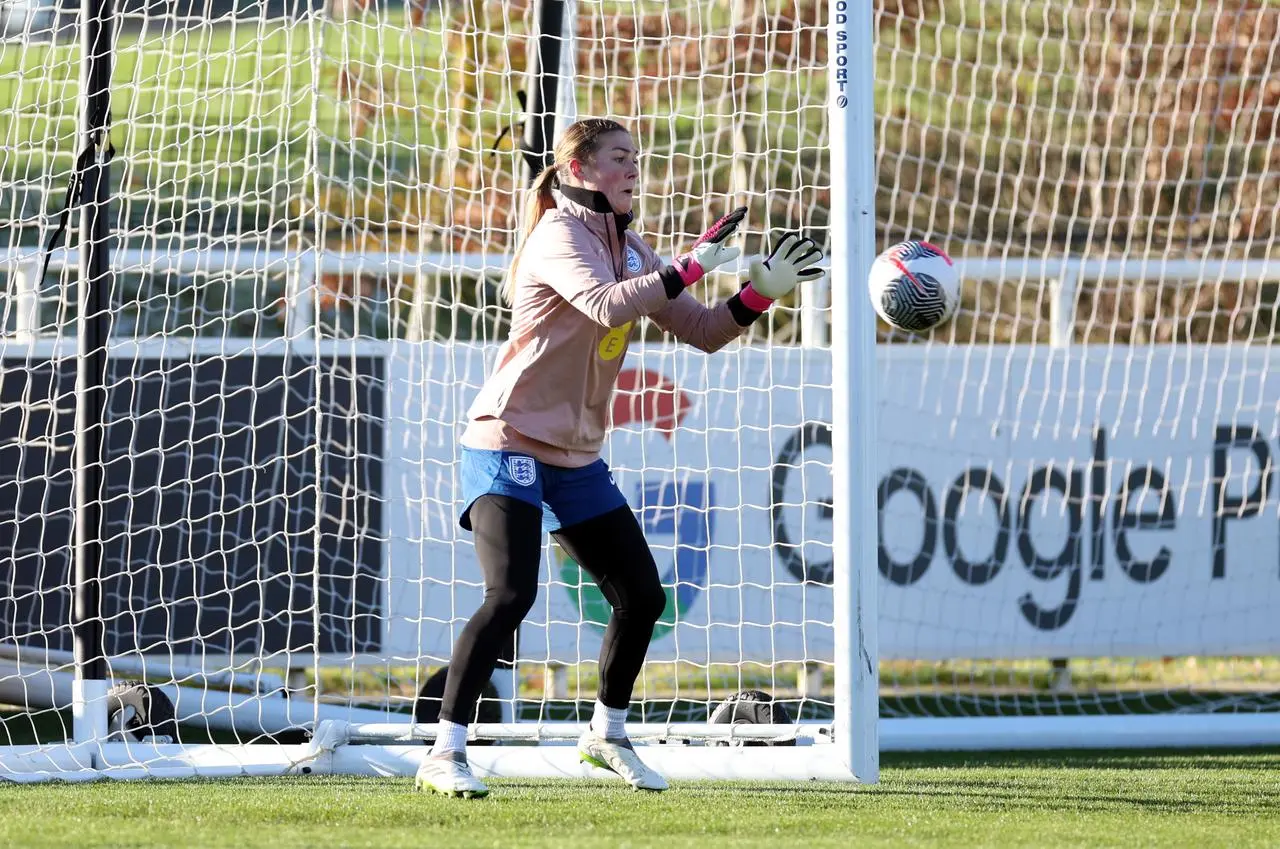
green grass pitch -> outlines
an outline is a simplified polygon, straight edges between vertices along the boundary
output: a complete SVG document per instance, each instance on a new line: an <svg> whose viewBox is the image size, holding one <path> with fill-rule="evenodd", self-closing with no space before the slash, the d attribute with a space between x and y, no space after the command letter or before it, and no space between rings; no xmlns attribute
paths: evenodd
<svg viewBox="0 0 1280 849"><path fill-rule="evenodd" d="M879 786L678 781L667 794L639 794L618 782L499 780L488 799L465 801L415 794L411 780L332 777L0 786L0 845L20 847L176 846L229 847L441 847L734 846L800 847L935 846L1135 847L1148 846L1280 846L1280 750L1215 753L1084 753L885 756Z"/></svg>

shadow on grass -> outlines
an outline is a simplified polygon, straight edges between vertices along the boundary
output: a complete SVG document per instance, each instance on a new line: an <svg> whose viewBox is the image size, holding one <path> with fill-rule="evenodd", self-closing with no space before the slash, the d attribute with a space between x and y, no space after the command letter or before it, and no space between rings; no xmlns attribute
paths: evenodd
<svg viewBox="0 0 1280 849"><path fill-rule="evenodd" d="M1148 814L1271 818L1280 813L1280 785L1270 786L1261 780L1246 787L1209 778L1197 783L1170 781L1089 787L1096 777L1082 776L1068 781L1029 765L994 776L968 774L962 769L926 777L889 773L882 784L873 786L819 782L675 781L670 791L662 794L635 792L621 781L594 779L496 779L490 782L492 794L485 800L446 800L414 791L412 779L341 776L162 780L132 783L118 788L100 783L68 785L68 792L94 797L106 786L125 794L144 786L152 798L166 799L166 791L190 793L193 784L257 799L309 798L314 792L339 793L355 805L384 799L394 806L422 804L435 811L440 804L457 806L459 815L536 803L561 808L639 812L679 805L705 806L708 811L770 812L772 818L810 817L817 811L931 810L970 814L1006 813L1011 814ZM46 792L49 785L5 786L6 795Z"/></svg>
<svg viewBox="0 0 1280 849"><path fill-rule="evenodd" d="M501 799L508 793L526 797L547 794L619 800L623 798L675 800L702 797L717 806L741 804L745 808L769 806L779 815L791 805L812 809L827 807L922 806L972 811L1074 812L1079 813L1135 812L1161 814L1248 816L1268 816L1280 813L1280 788L1249 787L1246 793L1230 786L1207 791L1202 788L1168 785L1163 793L1148 786L1135 787L1131 793L1111 788L1094 791L1064 784L1050 775L1014 773L999 779L971 779L959 773L945 781L888 778L883 784L872 786L819 783L787 783L675 782L668 794L638 794L619 783L598 781L564 782L494 781L492 799Z"/></svg>
<svg viewBox="0 0 1280 849"><path fill-rule="evenodd" d="M1144 791L1131 793L1073 792L1050 780L1038 785L1012 780L998 783L958 781L942 784L914 783L909 787L882 786L869 789L868 797L911 799L933 806L943 803L956 808L1100 813L1105 812L1140 811L1164 814L1211 814L1251 816L1280 814L1280 790L1252 788L1247 796L1223 794L1210 796L1193 789L1171 789L1169 796L1152 795Z"/></svg>
<svg viewBox="0 0 1280 849"><path fill-rule="evenodd" d="M889 769L966 768L1008 768L1117 770L1193 768L1199 770L1227 770L1280 769L1280 746L1230 749L1154 749L1117 751L1079 750L1033 751L884 753L881 757L881 767Z"/></svg>

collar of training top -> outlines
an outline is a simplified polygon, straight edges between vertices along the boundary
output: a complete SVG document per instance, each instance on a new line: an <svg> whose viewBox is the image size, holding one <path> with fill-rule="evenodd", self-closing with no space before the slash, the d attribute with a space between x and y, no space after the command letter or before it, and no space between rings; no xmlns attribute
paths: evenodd
<svg viewBox="0 0 1280 849"><path fill-rule="evenodd" d="M631 211L624 215L620 215L614 212L606 196L598 190L591 190L580 187L561 184L556 188L565 198L591 212L612 216L620 237L634 220L634 215Z"/></svg>

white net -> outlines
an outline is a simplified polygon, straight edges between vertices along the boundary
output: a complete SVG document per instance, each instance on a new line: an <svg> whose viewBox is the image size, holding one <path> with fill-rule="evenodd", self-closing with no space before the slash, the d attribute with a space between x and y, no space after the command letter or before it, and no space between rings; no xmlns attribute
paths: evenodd
<svg viewBox="0 0 1280 849"><path fill-rule="evenodd" d="M496 289L513 243L523 166L519 100L537 16L532 4L476 3L384 7L354 3L313 10L247 4L185 17L120 8L114 86L113 332L104 613L113 680L147 678L176 701L184 741L287 739L325 717L430 718L454 636L479 601L480 579L469 538L457 529L459 429L507 322ZM830 665L831 603L771 566L769 435L824 417L823 365L801 362L794 301L754 328L751 346L706 359L668 348L650 326L623 374L609 459L651 538L671 599L638 691L636 719L703 720L716 700L746 686L791 689L806 660ZM579 113L616 117L630 125L645 156L639 228L668 257L731 206L748 204L747 249L780 227L825 228L825 61L816 14L742 5L580 4L571 9L565 93ZM65 731L70 647L71 485L74 254L55 251L50 274L37 282L41 243L50 234L74 160L78 45L31 19L4 41L4 178L10 302L4 392L13 500L2 540L19 565L5 589L5 698L56 736ZM572 718L595 697L595 659L608 606L565 557L552 547L539 604L520 633L516 684L487 718ZM808 382L780 408L774 362ZM749 399L756 452L739 439L737 413ZM726 274L705 286L708 300L734 292L737 278ZM777 585L792 595L784 613L774 609ZM36 675L63 689L35 696ZM373 713L333 713L352 703Z"/></svg>
<svg viewBox="0 0 1280 849"><path fill-rule="evenodd" d="M959 257L967 279L958 319L928 338L881 332L881 714L889 717L1273 709L1277 545L1271 451L1280 450L1272 351L1280 274L1266 263L1275 229L1273 48L1278 11L1259 3L1126 2L1073 4L877 0L879 241L925 237ZM328 7L246 2L172 11L120 6L114 81L113 333L104 611L112 677L161 684L176 704L183 741L296 740L320 718L430 718L453 639L481 598L471 539L457 528L459 433L508 321L496 291L515 237L523 166L519 99L536 29L533 3L333 3ZM653 326L640 327L622 375L606 457L646 529L669 595L637 693L633 719L700 722L732 692L765 689L797 717L831 719L834 702L830 481L831 366L824 293L816 288L776 306L742 343L711 356L670 345ZM825 2L578 2L569 4L570 99L577 113L624 120L643 152L638 230L668 257L723 211L746 203L746 253L786 227L826 240L830 199ZM44 281L35 272L72 171L79 48L65 13L54 7L0 20L0 214L5 226L4 368L0 386L0 551L15 564L0 592L0 699L8 742L61 739L68 733L74 260L59 250ZM540 599L519 634L516 670L482 704L482 716L533 722L586 717L607 604L557 548L547 546ZM701 288L707 302L735 290L738 276L725 273Z"/></svg>
<svg viewBox="0 0 1280 849"><path fill-rule="evenodd" d="M967 715L1274 710L1279 671L1271 660L1278 632L1268 610L1277 593L1273 455L1278 431L1275 342L1280 268L1270 261L1276 235L1276 30L1280 9L1258 2L959 3L924 0L879 4L877 60L878 217L885 242L924 237L960 255L967 280L959 317L928 339L882 335L886 380L882 387L883 497L881 631L885 716L951 713Z"/></svg>

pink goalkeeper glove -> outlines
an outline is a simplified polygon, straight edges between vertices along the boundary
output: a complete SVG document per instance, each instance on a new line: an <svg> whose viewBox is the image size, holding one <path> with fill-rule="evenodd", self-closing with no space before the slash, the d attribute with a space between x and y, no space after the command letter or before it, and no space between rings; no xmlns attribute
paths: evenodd
<svg viewBox="0 0 1280 849"><path fill-rule="evenodd" d="M696 241L689 251L678 256L673 260L673 265L685 287L691 286L715 268L732 261L740 255L740 249L735 247L727 247L725 243L734 235L747 212L747 207L743 206L736 209L719 219L703 234Z"/></svg>
<svg viewBox="0 0 1280 849"><path fill-rule="evenodd" d="M754 312L765 312L775 300L787 295L803 282L821 277L826 272L817 265L824 257L817 243L797 231L783 234L775 243L768 259L752 261L749 271L750 282L739 294L742 303Z"/></svg>

